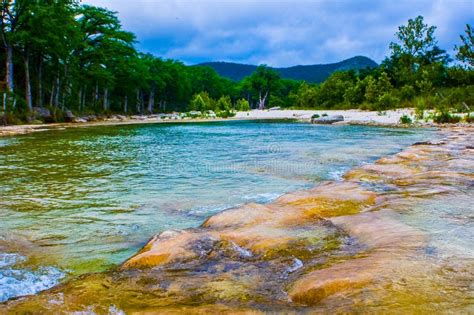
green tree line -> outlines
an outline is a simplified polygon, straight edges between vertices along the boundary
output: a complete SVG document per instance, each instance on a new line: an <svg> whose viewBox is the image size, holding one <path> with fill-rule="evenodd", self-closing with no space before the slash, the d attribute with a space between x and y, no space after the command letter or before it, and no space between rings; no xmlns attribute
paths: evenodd
<svg viewBox="0 0 474 315"><path fill-rule="evenodd" d="M188 66L176 60L166 60L137 51L134 45L136 41L135 35L123 29L116 13L103 8L82 4L74 0L2 0L0 11L1 50L0 57L2 61L0 86L1 98L0 115L6 123L29 121L40 118L41 109L47 108L52 116L44 120L62 121L67 110L79 115L120 113L127 114L145 114L176 111L215 111L229 117L234 110L262 109L270 107L327 108L363 108L380 110L400 106L409 106L417 97L434 95L450 106L462 104L473 106L473 38L472 27L468 25L461 38L456 57L461 65L450 66L451 58L438 46L434 35L435 27L424 24L422 16L410 21L397 32L397 41L390 45L392 53L378 68L372 70L336 72L321 84L311 84L282 78L274 71L263 65L258 67L254 73L238 82L221 77L210 67Z"/></svg>

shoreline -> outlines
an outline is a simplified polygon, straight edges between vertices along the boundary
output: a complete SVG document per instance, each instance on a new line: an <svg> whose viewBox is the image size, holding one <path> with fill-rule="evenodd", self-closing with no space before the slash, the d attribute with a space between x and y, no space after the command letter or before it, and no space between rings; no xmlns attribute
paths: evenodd
<svg viewBox="0 0 474 315"><path fill-rule="evenodd" d="M316 114L321 115L325 114L332 115L344 115L344 121L332 124L335 125L357 125L406 128L415 127L441 127L450 124L436 124L423 122L419 122L409 125L400 124L400 118L403 114L413 116L413 109L399 109L387 111L382 115L378 112L370 111L350 110L254 110L247 112L237 112L236 117L226 118L201 118L179 119L158 119L154 117L142 115L137 118L128 117L125 119L120 119L114 118L95 121L71 123L32 124L18 125L0 126L0 137L5 136L13 136L53 130L59 130L67 128L71 128L101 126L113 126L139 124L164 124L187 123L201 123L214 122L237 121L274 120L295 120L310 123L312 115Z"/></svg>
<svg viewBox="0 0 474 315"><path fill-rule="evenodd" d="M474 165L472 139L474 127L441 129L444 140L436 143L428 141L413 144L400 152L347 172L341 182L333 181L321 183L310 189L286 194L269 204L249 204L210 216L199 228L166 231L152 237L142 249L116 269L106 273L86 275L39 294L5 303L7 310L16 311L30 310L38 306L51 307L58 311L75 311L89 305L99 312L113 305L124 312L141 310L170 312L182 310L231 312L240 311L258 311L248 301L258 291L260 304L269 311L288 311L301 306L304 310L350 312L363 311L369 304L375 311L413 310L409 301L441 299L445 310L466 310L463 305L470 298L454 292L446 300L437 295L438 289L453 290L457 283L437 282L434 291L427 287L416 287L418 274L431 273L430 260L420 253L419 249L429 246L427 233L408 225L398 218L406 205L416 205L419 199L447 196L458 190L469 189L473 179L468 170ZM387 278L411 288L410 297L400 296L397 287L387 287ZM150 305L136 298L141 294L154 296ZM367 185L388 186L390 190L370 190ZM47 304L58 295L62 295L63 304ZM154 294L156 288L147 283L169 283ZM430 303L416 305L416 310L428 311ZM348 294L357 298L351 303L346 300ZM395 309L386 309L387 305L398 305ZM377 307L373 306L374 300L382 303ZM128 298L116 299L122 293ZM232 266L230 274L225 266ZM340 304L340 298L346 299L345 303Z"/></svg>

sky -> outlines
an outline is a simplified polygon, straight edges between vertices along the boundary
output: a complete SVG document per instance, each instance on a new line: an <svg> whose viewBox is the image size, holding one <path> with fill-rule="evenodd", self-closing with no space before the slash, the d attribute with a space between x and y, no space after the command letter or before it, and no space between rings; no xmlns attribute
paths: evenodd
<svg viewBox="0 0 474 315"><path fill-rule="evenodd" d="M435 35L441 48L445 49L453 56L453 46L460 43L459 35L464 32L466 23L474 24L474 0L350 0L262 0L258 1L244 0L98 0L84 0L82 3L104 7L117 12L124 28L136 34L138 42L136 46L141 51L151 53L159 57L177 59L187 64L193 64L209 61L223 61L253 64L266 64L270 66L283 67L303 64L320 64L336 62L358 55L364 55L378 62L389 54L388 44L395 39L395 33L399 25L403 25L410 19L422 14L428 24L438 26Z"/></svg>

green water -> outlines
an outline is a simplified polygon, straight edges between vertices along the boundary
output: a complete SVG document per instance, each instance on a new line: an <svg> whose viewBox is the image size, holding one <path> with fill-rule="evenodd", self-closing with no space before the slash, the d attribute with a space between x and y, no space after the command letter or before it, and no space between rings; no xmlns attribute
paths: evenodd
<svg viewBox="0 0 474 315"><path fill-rule="evenodd" d="M53 285L62 279L82 273L101 271L118 264L138 250L153 234L170 229L179 229L198 226L207 217L219 211L248 202L266 203L289 191L310 187L324 180L338 180L344 172L356 166L374 161L378 157L396 152L416 141L424 140L432 135L432 130L415 130L354 126L322 126L285 122L234 122L219 123L137 125L75 128L0 139L0 301L14 296L37 292Z"/></svg>

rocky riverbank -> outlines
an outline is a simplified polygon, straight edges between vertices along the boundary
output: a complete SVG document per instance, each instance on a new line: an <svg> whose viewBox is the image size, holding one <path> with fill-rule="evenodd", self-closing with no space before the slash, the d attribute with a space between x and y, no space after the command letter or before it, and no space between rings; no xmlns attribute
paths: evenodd
<svg viewBox="0 0 474 315"><path fill-rule="evenodd" d="M327 182L309 190L286 194L269 205L251 204L222 212L207 219L200 228L180 231L169 231L153 236L141 251L110 272L86 275L35 296L27 297L8 302L0 306L0 312L80 312L111 313L181 312L194 313L221 312L243 313L316 311L321 312L426 312L434 310L441 312L472 312L472 284L474 280L474 259L468 255L454 254L448 249L433 246L428 227L409 223L408 214L416 215L423 223L433 219L426 215L436 205L465 204L465 213L442 220L457 220L464 224L472 224L472 203L465 202L474 195L474 128L443 128L439 133L439 139L415 144L401 152L348 172L343 181Z"/></svg>

